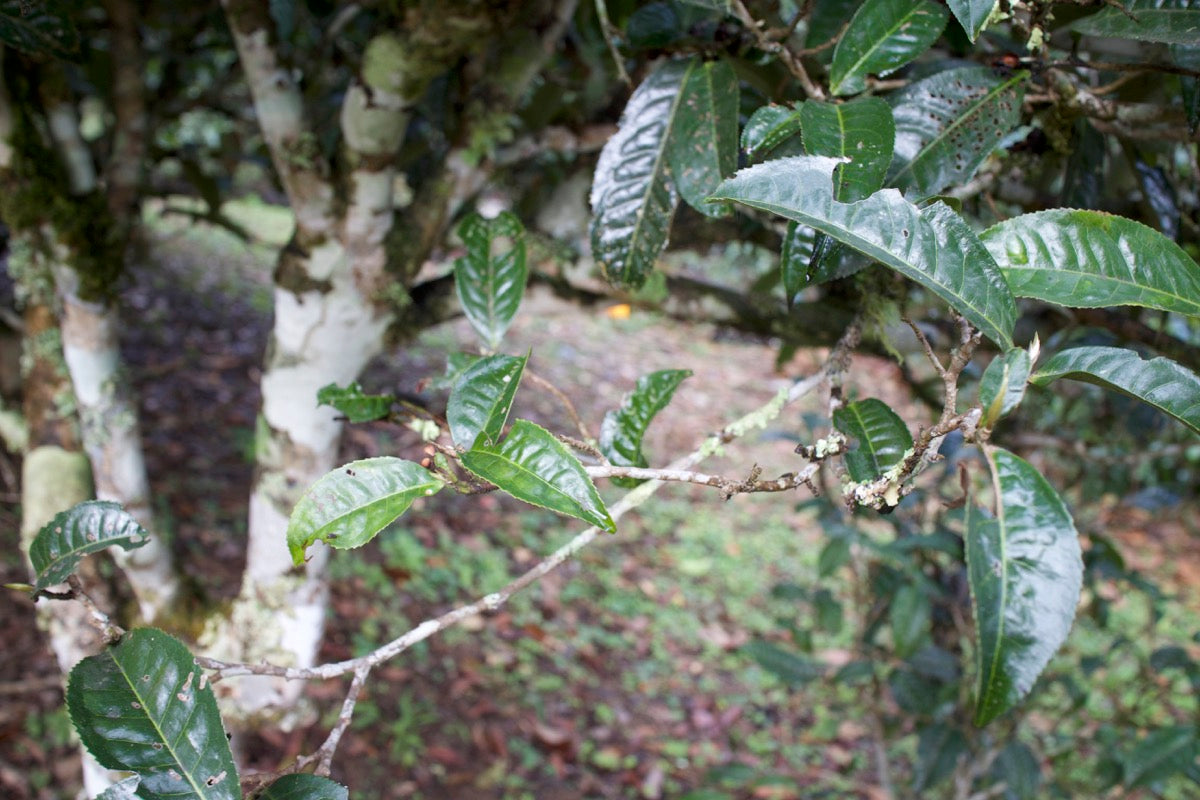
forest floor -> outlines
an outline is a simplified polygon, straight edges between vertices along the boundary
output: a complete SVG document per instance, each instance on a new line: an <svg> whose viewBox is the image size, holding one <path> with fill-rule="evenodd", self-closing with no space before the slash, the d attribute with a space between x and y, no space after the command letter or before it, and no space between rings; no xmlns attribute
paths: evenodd
<svg viewBox="0 0 1200 800"><path fill-rule="evenodd" d="M773 586L817 582L817 558L826 539L805 496L742 496L724 503L711 489L668 487L584 553L495 614L448 631L374 671L334 763L334 775L362 798L675 798L693 790L692 798L884 798L872 752L872 710L858 688L829 682L797 689L758 666L741 648L756 638L787 644L797 605ZM148 258L127 289L125 352L142 405L143 429L161 534L169 537L202 601L216 604L236 594L242 563L260 365L269 327L271 244L248 246L160 219L153 227ZM766 401L791 380L811 373L822 353L803 353L779 368L770 343L740 340L707 326L686 326L622 308L581 309L533 292L505 342L509 352L531 351L530 369L568 394L592 432L642 373L668 367L694 370L647 437L646 450L656 465L691 450L708 434ZM338 660L365 652L432 615L497 589L577 532L579 524L496 496L460 497L445 493L421 504L360 551L333 553L333 607L321 660ZM18 800L68 797L75 768L54 664L33 626L33 605L11 594L0 596L0 795ZM1177 514L1154 514L1107 501L1086 523L1106 527L1116 520L1139 568L1174 566L1170 584L1200 586L1200 541ZM814 397L704 465L704 470L742 477L757 463L768 476L797 468L796 444L810 439L821 408ZM373 365L362 381L368 391L421 392L427 380L441 375L448 354L474 346L470 329L462 320L441 326ZM270 770L320 745L347 685L336 681L308 686L315 724L288 732L266 732L244 744L252 767ZM343 444L345 461L382 454L420 459L420 439L404 426L374 423L350 428ZM880 358L857 359L848 382L919 418L924 412L907 404L896 364ZM557 398L526 382L512 412L567 433L574 427ZM21 580L12 462L5 463L2 581ZM848 631L821 635L811 657L833 668L851 659ZM897 729L888 750L896 781L902 784L915 756L916 736ZM1171 625L1181 639L1195 616L1194 596ZM425 392L435 407L446 394ZM603 486L607 501L620 494Z"/></svg>

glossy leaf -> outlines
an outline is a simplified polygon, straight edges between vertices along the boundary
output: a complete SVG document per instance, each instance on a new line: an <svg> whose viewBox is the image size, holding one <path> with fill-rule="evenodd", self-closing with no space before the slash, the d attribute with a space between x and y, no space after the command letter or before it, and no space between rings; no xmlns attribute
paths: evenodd
<svg viewBox="0 0 1200 800"><path fill-rule="evenodd" d="M808 226L790 220L781 244L780 259L781 277L789 307L799 301L798 294L813 282L809 269L815 252L816 241L818 233Z"/></svg>
<svg viewBox="0 0 1200 800"><path fill-rule="evenodd" d="M66 694L69 715L84 745L103 767L135 772L142 778L136 795L145 800L235 800L241 797L238 775L211 687L185 644L156 629L136 629L125 635L119 643L79 662L71 673Z"/></svg>
<svg viewBox="0 0 1200 800"><path fill-rule="evenodd" d="M871 398L850 403L836 410L833 415L834 426L845 435L858 441L856 446L845 454L845 463L853 481L862 482L876 478L901 461L905 454L913 445L912 436L904 422L893 410L880 400Z"/></svg>
<svg viewBox="0 0 1200 800"><path fill-rule="evenodd" d="M983 726L1014 706L1030 689L1071 629L1082 583L1082 559L1078 537L1068 510L1050 484L1028 463L1005 450L995 449L988 453L997 501L997 517L988 519L969 501L966 510L966 556L975 622L977 681L975 724Z"/></svg>
<svg viewBox="0 0 1200 800"><path fill-rule="evenodd" d="M1118 347L1086 346L1063 350L1047 360L1031 378L1031 382L1042 385L1061 378L1068 378L1098 385L1148 403L1178 420L1200 435L1200 376L1164 356L1145 360L1135 352Z"/></svg>
<svg viewBox="0 0 1200 800"><path fill-rule="evenodd" d="M309 774L292 774L280 777L266 788L259 796L259 800L348 800L349 796L347 788L327 778Z"/></svg>
<svg viewBox="0 0 1200 800"><path fill-rule="evenodd" d="M998 355L990 362L981 379L979 389L980 406L983 412L980 423L983 427L988 427L1017 407L1023 398L1031 367L1031 360L1028 352L1019 348L1015 348Z"/></svg>
<svg viewBox="0 0 1200 800"><path fill-rule="evenodd" d="M832 173L838 161L821 157L798 157L769 162L744 169L722 184L715 197L769 211L809 226L898 271L936 293L1003 349L1011 348L1011 332L1016 316L1015 302L993 260L963 219L941 203L920 210L894 190L884 190L856 203L838 203L833 197Z"/></svg>
<svg viewBox="0 0 1200 800"><path fill-rule="evenodd" d="M1106 8L1095 14L1076 21L1069 27L1076 32L1099 37L1128 39L1183 45L1194 45L1200 42L1200 3L1195 0L1134 0L1123 8Z"/></svg>
<svg viewBox="0 0 1200 800"><path fill-rule="evenodd" d="M729 212L722 204L707 203L706 199L725 177L733 173L737 166L739 85L737 75L727 61L702 62L690 71L682 87L677 122L672 128L668 144L668 163L679 194L693 208L707 216L721 216Z"/></svg>
<svg viewBox="0 0 1200 800"><path fill-rule="evenodd" d="M115 545L125 550L133 550L146 544L149 535L130 514L124 511L119 504L109 501L86 501L58 514L38 532L30 547L29 556L35 575L35 587L40 590L64 581L71 575L82 558Z"/></svg>
<svg viewBox="0 0 1200 800"><path fill-rule="evenodd" d="M793 137L800 135L801 131L800 111L783 105L770 104L756 109L750 117L743 129L740 144L748 159L754 160L761 156L765 156L777 147Z"/></svg>
<svg viewBox="0 0 1200 800"><path fill-rule="evenodd" d="M524 294L527 277L526 251L523 227L517 217L508 212L501 212L495 219L486 220L474 213L467 216L457 230L467 250L466 255L456 260L454 270L456 290L460 303L469 322L488 348L495 350L513 320ZM507 248L501 246L507 240Z"/></svg>
<svg viewBox="0 0 1200 800"><path fill-rule="evenodd" d="M46 54L69 59L79 55L80 37L70 17L73 6L59 0L3 0L0 4L0 43L36 56Z"/></svg>
<svg viewBox="0 0 1200 800"><path fill-rule="evenodd" d="M1155 730L1134 745L1122 758L1123 783L1130 788L1145 786L1183 771L1193 765L1200 750L1200 741L1197 737L1197 728L1193 725L1176 725Z"/></svg>
<svg viewBox="0 0 1200 800"><path fill-rule="evenodd" d="M506 437L498 445L481 442L461 456L462 464L477 476L494 484L502 490L525 502L582 520L609 532L615 531L615 526L598 492L583 467L567 447L546 430L528 420L517 420Z"/></svg>
<svg viewBox="0 0 1200 800"><path fill-rule="evenodd" d="M138 796L136 791L141 781L140 776L134 775L111 785L107 789L97 796L96 800L138 800Z"/></svg>
<svg viewBox="0 0 1200 800"><path fill-rule="evenodd" d="M493 443L500 437L525 368L527 357L496 355L480 359L463 371L450 396L447 409L447 418L454 443L459 448L470 449L482 434L486 442Z"/></svg>
<svg viewBox="0 0 1200 800"><path fill-rule="evenodd" d="M381 419L387 416L395 399L394 395L365 395L359 383L353 382L345 387L340 387L335 383L330 383L317 391L317 404L332 406L352 423L360 423Z"/></svg>
<svg viewBox="0 0 1200 800"><path fill-rule="evenodd" d="M763 640L754 640L741 647L742 652L750 656L759 666L790 686L802 686L821 677L823 673L821 665Z"/></svg>
<svg viewBox="0 0 1200 800"><path fill-rule="evenodd" d="M1095 307L1134 305L1200 316L1200 267L1177 244L1148 226L1122 217L1095 211L1056 209L1017 216L989 228L981 237L1003 272L1015 296L1031 297L1069 307Z"/></svg>
<svg viewBox="0 0 1200 800"><path fill-rule="evenodd" d="M882 99L871 97L863 97L847 103L806 102L799 108L805 149L809 155L826 156L850 160L839 165L834 174L834 197L841 202L854 202L865 198L881 188L891 160L895 132L891 110Z"/></svg>
<svg viewBox="0 0 1200 800"><path fill-rule="evenodd" d="M615 466L647 467L648 463L642 451L642 443L646 430L655 416L668 405L674 393L682 381L693 374L691 370L660 370L640 377L633 391L624 397L620 406L606 414L602 423L598 444L602 453ZM642 481L625 478L613 478L613 484L629 488L636 485Z"/></svg>
<svg viewBox="0 0 1200 800"><path fill-rule="evenodd" d="M675 184L669 173L667 150L674 126L678 123L682 87L700 63L696 58L667 61L654 70L633 93L622 115L617 133L605 144L598 162L590 197L593 214L590 235L593 256L609 281L618 286L641 287L666 244L671 219L677 200Z"/></svg>
<svg viewBox="0 0 1200 800"><path fill-rule="evenodd" d="M928 0L867 0L856 12L834 51L830 75L831 91L836 95L856 94L866 88L865 77L870 74L885 75L912 61L928 49L944 29L948 16L946 8Z"/></svg>
<svg viewBox="0 0 1200 800"><path fill-rule="evenodd" d="M996 0L948 0L948 7L967 34L971 42L975 42L982 31L998 1Z"/></svg>
<svg viewBox="0 0 1200 800"><path fill-rule="evenodd" d="M443 480L417 464L394 457L378 457L351 462L328 473L311 486L296 504L289 521L287 540L294 564L304 563L306 548L317 540L337 549L350 549L364 545L406 511L417 498L434 494L442 488Z"/></svg>
<svg viewBox="0 0 1200 800"><path fill-rule="evenodd" d="M1002 79L987 67L968 67L944 71L914 83L890 96L895 124L895 160L887 183L919 198L934 195L949 187L966 183L1004 137L1019 124L1024 85L1029 73L1021 71Z"/></svg>

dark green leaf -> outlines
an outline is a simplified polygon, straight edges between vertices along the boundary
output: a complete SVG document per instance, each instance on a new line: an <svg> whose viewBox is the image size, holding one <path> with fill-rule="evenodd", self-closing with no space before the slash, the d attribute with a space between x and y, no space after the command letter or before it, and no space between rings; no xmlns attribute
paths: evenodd
<svg viewBox="0 0 1200 800"><path fill-rule="evenodd" d="M1002 79L986 67L967 67L945 71L916 82L891 96L896 134L894 162L888 183L915 197L927 197L968 181L1000 142L1019 122L1026 72L1019 72Z"/></svg>
<svg viewBox="0 0 1200 800"><path fill-rule="evenodd" d="M1017 407L1023 398L1031 367L1031 360L1028 352L1019 348L1014 348L993 358L982 377L979 388L980 405L983 412L980 423L985 427L989 427L1002 417Z"/></svg>
<svg viewBox="0 0 1200 800"><path fill-rule="evenodd" d="M971 42L975 42L985 25L996 5L996 0L948 0L948 6L968 36Z"/></svg>
<svg viewBox="0 0 1200 800"><path fill-rule="evenodd" d="M642 443L646 430L653 419L670 401L681 382L693 374L690 370L662 370L645 375L638 379L634 390L623 398L620 407L607 413L602 423L599 440L599 449L614 466L648 467L648 463L642 451ZM640 481L629 479L614 479L614 485L629 487L637 485Z"/></svg>
<svg viewBox="0 0 1200 800"><path fill-rule="evenodd" d="M759 108L753 112L742 131L741 146L747 157L752 160L768 154L779 145L801 132L800 111L782 105L770 104Z"/></svg>
<svg viewBox="0 0 1200 800"><path fill-rule="evenodd" d="M146 544L149 535L118 503L107 501L88 501L61 512L39 531L30 546L29 555L35 576L35 587L40 590L65 581L73 572L83 557L115 545L131 551Z"/></svg>
<svg viewBox="0 0 1200 800"><path fill-rule="evenodd" d="M832 172L839 162L824 157L798 157L774 161L744 169L720 186L714 198L736 201L806 224L906 275L944 299L1004 350L1012 346L1011 332L1016 316L1015 302L993 260L964 221L941 203L921 211L894 190L884 190L854 204L840 203L833 198Z"/></svg>
<svg viewBox="0 0 1200 800"><path fill-rule="evenodd" d="M798 294L810 284L809 267L813 257L817 233L810 227L790 220L782 241L780 260L781 276L789 306L798 302Z"/></svg>
<svg viewBox="0 0 1200 800"><path fill-rule="evenodd" d="M705 200L725 177L733 173L737 165L739 84L733 68L725 61L702 62L690 71L681 89L677 123L673 126L668 142L668 163L679 194L693 208L708 216L721 216L729 212L724 205L709 203Z"/></svg>
<svg viewBox="0 0 1200 800"><path fill-rule="evenodd" d="M1059 352L1044 363L1029 380L1040 386L1060 378L1075 379L1107 388L1148 403L1182 422L1195 433L1200 433L1200 376L1163 356L1144 361L1137 353L1122 348L1091 346L1073 348Z"/></svg>
<svg viewBox="0 0 1200 800"><path fill-rule="evenodd" d="M1145 786L1185 770L1195 762L1198 749L1197 731L1194 725L1178 725L1159 729L1152 732L1134 746L1122 757L1123 781L1127 787Z"/></svg>
<svg viewBox="0 0 1200 800"><path fill-rule="evenodd" d="M118 782L112 785L98 796L95 800L139 800L136 791L141 780L140 776L135 775Z"/></svg>
<svg viewBox="0 0 1200 800"><path fill-rule="evenodd" d="M904 584L894 595L889 611L889 619L892 631L893 645L897 656L903 659L913 655L928 636L931 611L929 599L916 585Z"/></svg>
<svg viewBox="0 0 1200 800"><path fill-rule="evenodd" d="M959 760L967 751L966 740L961 731L940 723L920 728L918 734L916 773L914 779L914 789L920 792L934 788L953 773Z"/></svg>
<svg viewBox="0 0 1200 800"><path fill-rule="evenodd" d="M604 146L598 162L590 198L593 213L590 234L593 255L609 281L618 286L641 287L666 244L671 219L677 200L675 183L670 179L667 152L673 129L679 120L681 88L701 62L694 58L666 61L649 75L632 95L622 115L618 131Z"/></svg>
<svg viewBox="0 0 1200 800"><path fill-rule="evenodd" d="M1082 583L1082 561L1078 537L1069 513L1056 492L1032 466L1006 450L994 449L989 454L998 507L997 518L986 518L969 501L966 510L966 556L974 611L978 681L975 724L983 726L1015 705L1032 687L1034 682L1066 637L1072 625Z"/></svg>
<svg viewBox="0 0 1200 800"><path fill-rule="evenodd" d="M462 372L449 398L447 410L447 418L454 443L457 447L467 449L473 447L481 434L488 443L495 443L500 437L525 368L527 357L496 355L480 359Z"/></svg>
<svg viewBox="0 0 1200 800"><path fill-rule="evenodd" d="M824 578L833 574L850 561L850 540L845 537L837 537L829 540L821 550L818 560L818 577Z"/></svg>
<svg viewBox="0 0 1200 800"><path fill-rule="evenodd" d="M337 549L349 549L362 546L406 511L417 498L434 494L442 488L443 480L417 464L394 457L377 457L349 463L328 473L313 484L297 503L288 522L287 541L294 563L298 565L304 563L306 547L319 540Z"/></svg>
<svg viewBox="0 0 1200 800"><path fill-rule="evenodd" d="M630 16L625 27L625 37L630 48L637 49L663 48L683 38L686 32L682 20L673 3L667 2L651 2L635 10Z"/></svg>
<svg viewBox="0 0 1200 800"><path fill-rule="evenodd" d="M386 417L395 399L393 395L365 395L359 383L353 382L343 389L335 383L331 383L321 388L317 394L317 405L329 405L345 416L350 423L368 422Z"/></svg>
<svg viewBox="0 0 1200 800"><path fill-rule="evenodd" d="M835 48L830 74L831 91L836 95L856 94L866 88L865 77L870 74L885 75L912 61L928 49L944 29L948 16L946 8L928 0L866 0L851 19L849 26Z"/></svg>
<svg viewBox="0 0 1200 800"><path fill-rule="evenodd" d="M819 630L835 635L840 632L843 626L844 618L842 605L828 589L821 589L813 597L813 608L816 626Z"/></svg>
<svg viewBox="0 0 1200 800"><path fill-rule="evenodd" d="M1184 45L1193 45L1200 41L1200 3L1195 0L1134 0L1123 9L1106 8L1091 16L1079 20L1069 27L1077 32L1098 37L1128 39Z"/></svg>
<svg viewBox="0 0 1200 800"><path fill-rule="evenodd" d="M70 717L84 745L104 768L136 772L142 778L136 795L145 800L235 800L241 797L238 776L212 690L188 649L178 640L156 629L136 629L126 634L118 644L79 662L71 673L66 695Z"/></svg>
<svg viewBox="0 0 1200 800"><path fill-rule="evenodd" d="M854 202L865 198L882 187L885 175L890 164L895 133L891 109L882 99L871 97L863 97L847 103L836 104L810 101L801 105L800 114L805 150L809 155L833 157L850 160L838 166L834 174L834 197L841 202Z"/></svg>
<svg viewBox="0 0 1200 800"><path fill-rule="evenodd" d="M823 673L821 665L782 649L775 645L762 640L754 640L741 647L742 651L762 667L786 684L793 686L802 686L821 677Z"/></svg>
<svg viewBox="0 0 1200 800"><path fill-rule="evenodd" d="M327 778L306 774L293 774L281 777L268 786L259 796L260 800L348 800L349 796L347 788Z"/></svg>
<svg viewBox="0 0 1200 800"><path fill-rule="evenodd" d="M469 322L488 348L495 350L514 318L524 294L527 277L526 251L523 227L517 217L508 212L501 212L495 219L487 220L474 213L467 216L460 225L458 232L467 250L467 255L456 260L454 270L456 290L460 303Z"/></svg>
<svg viewBox="0 0 1200 800"><path fill-rule="evenodd" d="M904 422L891 408L878 399L871 398L845 405L834 412L833 421L836 428L847 436L857 440L858 446L846 453L845 459L852 481L863 482L876 478L901 461L905 454L913 445L912 436Z"/></svg>
<svg viewBox="0 0 1200 800"><path fill-rule="evenodd" d="M1028 746L1019 742L1010 742L998 755L992 769L992 774L997 782L1003 781L1008 789L1003 796L1012 800L1037 800L1041 787L1041 766L1036 756Z"/></svg>
<svg viewBox="0 0 1200 800"><path fill-rule="evenodd" d="M477 476L494 484L502 490L525 502L582 520L609 532L615 531L615 526L590 478L576 457L548 431L527 420L517 420L504 440L497 445L481 442L461 456L462 464Z"/></svg>
<svg viewBox="0 0 1200 800"><path fill-rule="evenodd" d="M483 358L482 356L460 352L450 353L447 359L447 364L444 373L430 380L428 385L430 389L439 390L452 390L466 370L471 366Z"/></svg>
<svg viewBox="0 0 1200 800"><path fill-rule="evenodd" d="M1064 174L1060 205L1068 208L1095 209L1100 205L1108 161L1107 140L1085 117L1076 120L1070 146L1071 150Z"/></svg>
<svg viewBox="0 0 1200 800"><path fill-rule="evenodd" d="M1190 132L1194 135L1200 126L1200 78L1180 76L1180 82L1181 98L1187 118ZM1200 70L1200 43L1193 45L1171 45L1169 49L1171 60L1175 65L1194 70Z"/></svg>
<svg viewBox="0 0 1200 800"><path fill-rule="evenodd" d="M1018 216L991 227L981 237L1003 272L1015 296L1031 297L1069 307L1100 307L1122 305L1134 305L1200 316L1200 267L1177 244L1148 226L1122 217L1095 211L1057 209Z"/></svg>
<svg viewBox="0 0 1200 800"><path fill-rule="evenodd" d="M833 50L831 44L862 5L862 0L815 0L808 21L808 29L805 35L804 46L806 50L826 46L819 53L815 53L812 57L827 65L832 60Z"/></svg>
<svg viewBox="0 0 1200 800"><path fill-rule="evenodd" d="M48 54L69 59L76 57L79 53L80 37L68 13L71 6L61 0L3 0L0 4L0 42L33 55Z"/></svg>

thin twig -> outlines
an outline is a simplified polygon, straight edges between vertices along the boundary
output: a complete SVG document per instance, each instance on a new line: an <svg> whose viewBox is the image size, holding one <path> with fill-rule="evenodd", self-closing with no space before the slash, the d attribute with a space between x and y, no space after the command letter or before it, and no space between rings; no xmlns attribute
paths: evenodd
<svg viewBox="0 0 1200 800"><path fill-rule="evenodd" d="M906 323L912 330L919 343L920 343L928 359L935 369L938 375L944 380L946 375L946 369L935 353L930 342L924 333L913 320L907 317L902 317L902 321Z"/></svg>
<svg viewBox="0 0 1200 800"><path fill-rule="evenodd" d="M772 40L765 32L761 23L754 18L742 0L733 0L732 7L741 22L753 34L760 49L779 57L786 67L798 81L806 95L812 99L821 100L825 99L825 93L809 76L801 60L786 44Z"/></svg>
<svg viewBox="0 0 1200 800"><path fill-rule="evenodd" d="M586 441L594 440L570 398L560 389L552 383L526 368L524 374L525 378L541 388L551 393L560 403L564 408L581 436Z"/></svg>
<svg viewBox="0 0 1200 800"><path fill-rule="evenodd" d="M116 642L126 633L123 629L111 621L110 617L100 609L91 597L84 591L81 579L76 575L72 574L67 579L70 590L64 593L53 592L44 590L37 593L35 597L42 597L55 600L75 600L81 603L87 611L88 617L87 622L101 633L103 639L108 645Z"/></svg>
<svg viewBox="0 0 1200 800"><path fill-rule="evenodd" d="M616 67L618 76L625 85L632 88L634 84L625 68L624 61L615 41L616 30L610 21L605 0L595 0L595 6L602 33Z"/></svg>

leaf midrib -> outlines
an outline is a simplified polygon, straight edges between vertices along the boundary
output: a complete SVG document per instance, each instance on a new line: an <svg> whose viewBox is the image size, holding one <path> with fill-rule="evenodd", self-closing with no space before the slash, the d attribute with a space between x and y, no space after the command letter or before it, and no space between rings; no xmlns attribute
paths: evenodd
<svg viewBox="0 0 1200 800"><path fill-rule="evenodd" d="M926 4L918 1L909 12L902 17L881 37L855 62L851 66L837 83L830 89L836 95L848 79L856 75L859 68L876 52L910 19L918 14Z"/></svg>
<svg viewBox="0 0 1200 800"><path fill-rule="evenodd" d="M557 495L565 499L575 506L580 512L579 516L599 527L607 529L606 525L594 523L593 519L598 519L599 515L584 507L577 499L509 457L500 450L480 449L467 453L474 457L491 458L509 464L523 474L530 476ZM533 502L523 498L519 498L526 502ZM486 476L480 476L486 479L491 480ZM538 502L532 504L542 506Z"/></svg>
<svg viewBox="0 0 1200 800"><path fill-rule="evenodd" d="M1064 268L1055 268L1012 266L1001 266L1002 273L1019 272L1052 276L1060 275L1086 278L1116 284L1123 287L1132 287L1148 295L1180 301L1186 306L1194 308L1192 312L1178 312L1200 315L1200 303L1189 297L1172 293L1166 290L1111 275ZM1042 298L1039 294L1018 294L1014 290L1014 295L1023 297ZM1111 305L1140 305L1135 302L1119 302Z"/></svg>

